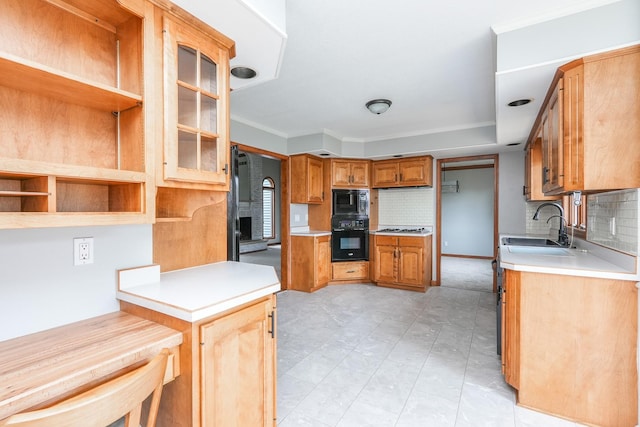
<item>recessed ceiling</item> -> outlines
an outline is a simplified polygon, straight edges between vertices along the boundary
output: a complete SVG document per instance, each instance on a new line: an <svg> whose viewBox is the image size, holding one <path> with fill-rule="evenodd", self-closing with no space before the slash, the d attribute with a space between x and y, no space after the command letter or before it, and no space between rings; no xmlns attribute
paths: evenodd
<svg viewBox="0 0 640 427"><path fill-rule="evenodd" d="M237 56L231 65L249 66L258 72L257 78L242 82L232 79L231 112L232 120L287 138L290 152L296 152L295 144L304 136L315 135L330 136L349 151L356 147L367 157L379 158L399 153L409 155L429 153L437 157L492 153L508 150L522 150L523 145L508 148L507 144L525 141L557 67L575 57L640 42L640 0L544 0L534 1L494 0L461 0L454 2L359 0L288 1L280 0L216 0L205 3L192 0L173 1L235 40ZM385 98L392 101L393 107L381 115L371 114L365 107L367 100ZM507 107L510 101L531 97L532 103L518 107Z"/></svg>

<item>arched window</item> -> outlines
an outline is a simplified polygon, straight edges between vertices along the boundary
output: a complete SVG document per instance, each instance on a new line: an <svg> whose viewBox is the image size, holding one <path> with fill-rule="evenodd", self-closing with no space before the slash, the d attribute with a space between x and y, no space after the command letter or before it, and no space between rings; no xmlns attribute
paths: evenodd
<svg viewBox="0 0 640 427"><path fill-rule="evenodd" d="M275 185L274 180L268 177L263 180L263 239L275 239L275 234L274 220L275 218Z"/></svg>

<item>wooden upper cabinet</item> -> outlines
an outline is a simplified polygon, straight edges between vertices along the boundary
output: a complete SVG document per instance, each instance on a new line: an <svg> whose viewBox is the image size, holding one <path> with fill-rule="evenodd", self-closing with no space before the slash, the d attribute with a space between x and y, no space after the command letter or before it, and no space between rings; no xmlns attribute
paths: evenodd
<svg viewBox="0 0 640 427"><path fill-rule="evenodd" d="M372 167L372 188L378 188L402 187L425 186L432 186L433 175L432 170L433 158L430 156L422 156L420 157L410 158L398 160L386 160L373 162Z"/></svg>
<svg viewBox="0 0 640 427"><path fill-rule="evenodd" d="M556 86L549 101L548 110L543 121L542 135L543 155L543 192L550 193L562 188L564 180L563 145L562 110L563 104L562 93L562 82L560 81Z"/></svg>
<svg viewBox="0 0 640 427"><path fill-rule="evenodd" d="M3 0L0 5L0 126L3 135L0 139L0 228L103 225L145 223L153 222L154 207L152 173L147 168L145 129L147 111L143 94L143 11L137 10L135 14L114 0L89 0L82 2L27 0Z"/></svg>
<svg viewBox="0 0 640 427"><path fill-rule="evenodd" d="M545 196L542 190L543 181L542 152L542 129L540 129L537 137L532 143L527 146L525 154L525 183L523 193L527 201L537 201L554 200L558 199L558 196Z"/></svg>
<svg viewBox="0 0 640 427"><path fill-rule="evenodd" d="M369 184L369 168L370 162L367 160L331 160L332 174L332 187L341 188L347 188L351 187L356 188L368 188Z"/></svg>
<svg viewBox="0 0 640 427"><path fill-rule="evenodd" d="M229 125L228 108L229 86L229 50L216 41L213 37L186 25L167 13L163 19L165 138L163 167L163 185L170 181L189 183L212 184L218 189L228 190L229 181L228 169L229 157Z"/></svg>
<svg viewBox="0 0 640 427"><path fill-rule="evenodd" d="M546 195L558 195L576 191L600 191L640 187L640 145L632 142L640 140L640 108L638 84L640 80L640 45L629 47L587 57L569 63L559 68L529 138L529 145L538 137L538 129L542 128L543 172L543 190Z"/></svg>
<svg viewBox="0 0 640 427"><path fill-rule="evenodd" d="M323 202L324 198L323 182L324 172L324 162L318 157L306 154L301 155L295 155L290 157L291 185L291 203L308 204L319 204Z"/></svg>
<svg viewBox="0 0 640 427"><path fill-rule="evenodd" d="M399 171L399 165L397 161L378 161L372 163L372 188L382 188L396 186L398 185Z"/></svg>

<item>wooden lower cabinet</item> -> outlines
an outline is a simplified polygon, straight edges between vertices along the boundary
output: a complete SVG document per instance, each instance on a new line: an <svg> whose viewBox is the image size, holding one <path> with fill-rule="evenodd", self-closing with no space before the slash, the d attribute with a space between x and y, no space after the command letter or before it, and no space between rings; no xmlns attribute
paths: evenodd
<svg viewBox="0 0 640 427"><path fill-rule="evenodd" d="M290 248L291 258L291 289L306 292L312 292L328 285L331 278L331 252L330 241L331 235L292 235Z"/></svg>
<svg viewBox="0 0 640 427"><path fill-rule="evenodd" d="M164 387L157 423L157 427L217 427L276 426L276 378L275 295L270 295L221 314L192 323L129 303L121 302L121 310L125 311L183 332L183 343L180 349L181 375Z"/></svg>
<svg viewBox="0 0 640 427"><path fill-rule="evenodd" d="M424 292L430 283L431 277L431 236L402 236L374 235L374 269L373 280L380 286L385 286Z"/></svg>
<svg viewBox="0 0 640 427"><path fill-rule="evenodd" d="M517 401L519 405L589 425L608 426L632 426L637 424L638 417L637 354L637 292L636 282L505 270L502 333L503 339L502 358L505 380L517 390Z"/></svg>

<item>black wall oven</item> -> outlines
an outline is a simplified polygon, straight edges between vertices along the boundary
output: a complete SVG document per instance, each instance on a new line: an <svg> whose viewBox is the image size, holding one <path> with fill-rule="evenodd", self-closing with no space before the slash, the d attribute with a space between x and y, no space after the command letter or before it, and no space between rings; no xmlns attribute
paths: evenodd
<svg viewBox="0 0 640 427"><path fill-rule="evenodd" d="M338 216L334 215L332 218L332 236L331 240L332 252L332 261L343 261L368 260L369 256L369 221L368 217L360 216Z"/></svg>

